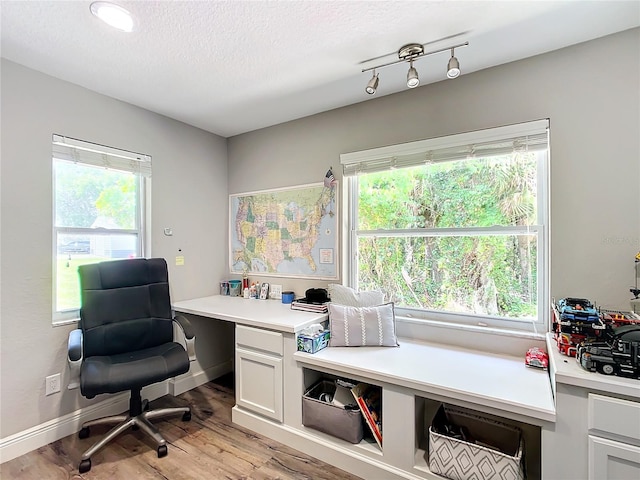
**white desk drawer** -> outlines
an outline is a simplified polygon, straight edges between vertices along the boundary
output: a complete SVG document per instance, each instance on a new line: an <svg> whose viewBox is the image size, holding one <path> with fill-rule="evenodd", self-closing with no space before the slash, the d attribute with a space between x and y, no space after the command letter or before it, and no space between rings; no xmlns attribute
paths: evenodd
<svg viewBox="0 0 640 480"><path fill-rule="evenodd" d="M590 393L588 400L588 424L589 430L597 430L597 431L631 438L640 441L640 403Z"/></svg>
<svg viewBox="0 0 640 480"><path fill-rule="evenodd" d="M240 325L236 325L236 345L251 348L249 349L259 350L281 356L283 355L283 337L282 333Z"/></svg>

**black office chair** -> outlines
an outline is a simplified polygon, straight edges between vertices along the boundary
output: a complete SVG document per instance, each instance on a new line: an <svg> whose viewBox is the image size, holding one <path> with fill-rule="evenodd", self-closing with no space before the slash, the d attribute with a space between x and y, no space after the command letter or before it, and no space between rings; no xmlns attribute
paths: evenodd
<svg viewBox="0 0 640 480"><path fill-rule="evenodd" d="M79 266L81 293L80 328L70 333L68 351L72 382L68 388L80 387L83 397L92 398L100 394L131 390L129 413L85 422L79 433L80 438L88 438L90 426L118 424L82 455L78 470L82 473L91 470L91 456L129 427L139 428L153 438L157 444L157 457L167 456L166 442L149 420L182 412L184 422L191 419L190 407L148 410L148 401L141 400L141 389L145 386L188 372L190 361L195 360L195 337L190 324L186 318L179 316L173 318L170 301L167 265L163 258L118 260ZM187 349L174 341L173 326L174 321L183 329Z"/></svg>

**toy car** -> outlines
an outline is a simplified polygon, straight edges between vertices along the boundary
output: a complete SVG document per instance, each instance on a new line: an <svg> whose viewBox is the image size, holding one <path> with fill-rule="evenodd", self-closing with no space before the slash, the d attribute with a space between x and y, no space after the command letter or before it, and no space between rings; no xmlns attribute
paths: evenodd
<svg viewBox="0 0 640 480"><path fill-rule="evenodd" d="M589 300L580 298L564 298L559 300L557 306L560 318L559 321L562 326L591 324L592 328L597 328L601 327L600 317L597 310Z"/></svg>
<svg viewBox="0 0 640 480"><path fill-rule="evenodd" d="M567 356L572 357L576 357L577 346L588 338L584 335L574 334L558 333L556 336L556 340L559 352Z"/></svg>
<svg viewBox="0 0 640 480"><path fill-rule="evenodd" d="M525 359L525 365L538 368L544 369L544 370L548 369L548 363L549 361L547 353L541 349L537 347L532 347L526 352Z"/></svg>
<svg viewBox="0 0 640 480"><path fill-rule="evenodd" d="M568 297L560 300L552 306L552 327L559 351L563 354L572 357L576 356L576 348L581 343L588 340L598 338L604 333L606 327L602 320L599 312L588 299Z"/></svg>

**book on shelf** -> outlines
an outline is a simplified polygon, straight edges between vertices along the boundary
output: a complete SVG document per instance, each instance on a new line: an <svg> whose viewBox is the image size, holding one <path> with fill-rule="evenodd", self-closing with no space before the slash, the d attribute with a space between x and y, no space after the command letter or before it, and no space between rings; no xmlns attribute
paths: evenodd
<svg viewBox="0 0 640 480"><path fill-rule="evenodd" d="M367 424L371 431L378 445L382 448L382 391L381 387L376 386L363 383L359 383L351 388L351 392L357 403Z"/></svg>

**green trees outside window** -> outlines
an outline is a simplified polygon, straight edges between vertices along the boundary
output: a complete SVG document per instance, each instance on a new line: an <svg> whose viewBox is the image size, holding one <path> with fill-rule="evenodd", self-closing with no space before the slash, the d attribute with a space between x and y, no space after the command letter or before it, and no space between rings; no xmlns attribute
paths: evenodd
<svg viewBox="0 0 640 480"><path fill-rule="evenodd" d="M357 210L356 234L358 288L362 290L379 289L385 292L388 299L400 307L519 319L533 319L538 313L538 244L540 237L540 221L538 217L538 152L518 152L512 154L478 158L474 157L365 174L355 177Z"/></svg>

